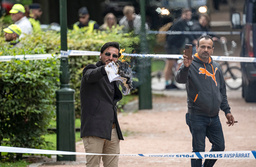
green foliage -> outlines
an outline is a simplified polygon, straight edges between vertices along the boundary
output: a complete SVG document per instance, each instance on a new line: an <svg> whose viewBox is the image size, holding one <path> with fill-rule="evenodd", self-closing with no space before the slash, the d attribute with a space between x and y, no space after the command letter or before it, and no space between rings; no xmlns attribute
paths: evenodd
<svg viewBox="0 0 256 167"><path fill-rule="evenodd" d="M46 31L48 32L44 32L36 33L32 35L27 35L26 37L22 38L20 42L22 45L22 47L16 47L12 48L12 46L8 43L4 41L4 38L0 38L0 46L1 50L0 55L16 55L35 54L43 54L50 53L54 54L55 53L59 53L60 47L60 34L54 31Z"/></svg>
<svg viewBox="0 0 256 167"><path fill-rule="evenodd" d="M1 145L6 145L19 147L40 148L47 144L42 137L47 133L47 129L49 122L54 115L55 107L55 92L57 89L59 78L58 65L55 58L50 59L37 61L32 61L24 60L26 61L13 60L9 62L1 62L0 65L0 132L0 139Z"/></svg>
<svg viewBox="0 0 256 167"><path fill-rule="evenodd" d="M28 162L24 161L20 161L16 162L15 163L13 162L0 162L0 166L3 167L26 167L30 164Z"/></svg>
<svg viewBox="0 0 256 167"><path fill-rule="evenodd" d="M32 4L33 2L33 0L16 0L16 3L19 3L25 6L26 5Z"/></svg>
<svg viewBox="0 0 256 167"><path fill-rule="evenodd" d="M0 20L0 26L1 28L5 28L9 26L8 25L12 24L13 22L10 15L5 15L1 17ZM0 35L2 32L3 31L0 31Z"/></svg>

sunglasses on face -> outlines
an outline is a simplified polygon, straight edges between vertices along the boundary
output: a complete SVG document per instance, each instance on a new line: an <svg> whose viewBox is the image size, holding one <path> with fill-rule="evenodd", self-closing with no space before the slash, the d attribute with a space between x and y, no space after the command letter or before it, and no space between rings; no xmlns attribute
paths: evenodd
<svg viewBox="0 0 256 167"><path fill-rule="evenodd" d="M114 58L118 58L118 55L114 54L112 54L113 59ZM109 57L110 55L111 57L111 53L107 52L104 54Z"/></svg>

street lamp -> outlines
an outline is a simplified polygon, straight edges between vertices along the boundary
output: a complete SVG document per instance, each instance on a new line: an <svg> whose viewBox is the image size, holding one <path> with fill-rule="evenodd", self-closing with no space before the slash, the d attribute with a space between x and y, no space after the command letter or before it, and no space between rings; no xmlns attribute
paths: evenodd
<svg viewBox="0 0 256 167"><path fill-rule="evenodd" d="M75 152L75 128L74 99L74 90L70 88L69 87L69 75L68 54L67 56L63 55L61 55L60 62L60 81L61 85L60 90L56 91L56 97L57 105L56 109L57 121L57 150L64 151L68 151ZM60 0L60 14L61 36L61 50L63 51L67 51L67 4L66 0ZM75 161L77 156L73 155L64 155L62 156L57 156L57 161Z"/></svg>

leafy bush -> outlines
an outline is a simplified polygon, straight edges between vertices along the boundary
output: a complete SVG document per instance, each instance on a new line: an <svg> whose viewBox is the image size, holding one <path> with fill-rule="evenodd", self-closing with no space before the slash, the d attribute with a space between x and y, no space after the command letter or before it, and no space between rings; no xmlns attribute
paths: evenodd
<svg viewBox="0 0 256 167"><path fill-rule="evenodd" d="M0 109L0 139L1 145L6 145L19 147L40 148L47 144L43 137L47 132L47 128L51 119L54 115L55 107L55 92L57 88L59 80L59 73L58 66L56 59L52 58L51 59L36 61L29 61L27 60L23 61L15 60L8 62L0 62Z"/></svg>

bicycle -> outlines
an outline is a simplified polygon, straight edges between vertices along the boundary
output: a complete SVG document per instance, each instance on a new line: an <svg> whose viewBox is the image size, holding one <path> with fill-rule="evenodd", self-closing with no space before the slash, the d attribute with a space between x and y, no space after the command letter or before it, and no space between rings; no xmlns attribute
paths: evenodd
<svg viewBox="0 0 256 167"><path fill-rule="evenodd" d="M236 66L230 66L228 62L226 61L220 64L220 65L223 75L226 85L226 86L232 90L236 90L239 89L242 85L242 73L241 68L240 68ZM225 38L222 38L219 40L222 46L224 51L224 55L227 56L231 55L233 54L235 49L237 45L234 41L231 41L231 48L229 51L227 48L227 42Z"/></svg>

